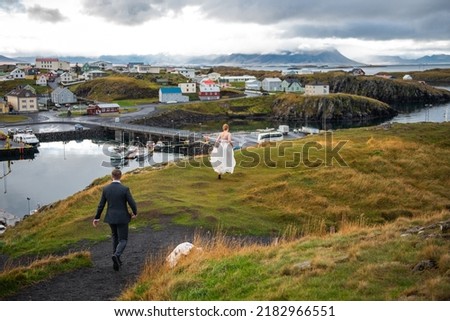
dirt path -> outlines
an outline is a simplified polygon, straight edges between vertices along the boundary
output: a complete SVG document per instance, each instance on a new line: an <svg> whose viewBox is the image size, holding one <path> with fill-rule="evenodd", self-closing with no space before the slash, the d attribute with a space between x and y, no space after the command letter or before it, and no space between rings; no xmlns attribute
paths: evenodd
<svg viewBox="0 0 450 321"><path fill-rule="evenodd" d="M146 261L150 262L155 261L168 253L168 251L180 243L187 241L192 242L194 230L189 228L166 224L163 229L156 231L149 227L134 233L130 231L128 245L122 257L123 264L119 272L113 271L111 258L112 252L112 246L110 240L99 243L87 249L91 252L93 266L62 274L24 289L19 293L5 299L12 301L18 300L23 301L31 300L36 301L86 301L113 300L117 298L126 287L134 283L141 272Z"/></svg>

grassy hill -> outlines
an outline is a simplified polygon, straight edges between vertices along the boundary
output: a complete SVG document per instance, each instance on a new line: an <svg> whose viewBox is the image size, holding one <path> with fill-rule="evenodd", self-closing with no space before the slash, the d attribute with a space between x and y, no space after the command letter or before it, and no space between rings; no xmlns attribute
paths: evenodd
<svg viewBox="0 0 450 321"><path fill-rule="evenodd" d="M146 80L123 76L110 76L108 77L95 79L76 86L72 88L77 96L83 97L94 100L104 101L108 101L108 102L117 100L132 99L153 98L158 97L158 91L160 86Z"/></svg>
<svg viewBox="0 0 450 321"><path fill-rule="evenodd" d="M448 86L450 83L450 69L442 69L438 68L434 69L422 71L407 72L416 80L421 80L433 85L441 85ZM392 73L388 73L397 78L401 78L406 74L404 73L397 72Z"/></svg>
<svg viewBox="0 0 450 321"><path fill-rule="evenodd" d="M343 130L263 148L251 148L236 153L237 167L235 173L218 181L206 157L183 161L160 168L146 168L124 175L124 183L131 187L140 209L140 219L133 222L133 230L148 224L161 229L160 217L171 218L174 223L228 235L258 235L280 240L268 247L237 247L224 241L211 242L201 236L194 242L204 248L182 262L175 268L149 266L143 273L141 280L124 294L123 299L220 300L345 300L450 299L450 240L440 236L439 231L428 231L424 234L410 233L402 237L412 227L428 226L450 219L450 139L450 124L423 123ZM90 225L100 195L101 187L109 181L108 176L92 182L91 187L64 200L48 206L0 236L0 252L14 257L55 254L80 242L92 242L107 239L109 228L103 225L101 234ZM425 259L436 263L435 268L416 273L411 269Z"/></svg>

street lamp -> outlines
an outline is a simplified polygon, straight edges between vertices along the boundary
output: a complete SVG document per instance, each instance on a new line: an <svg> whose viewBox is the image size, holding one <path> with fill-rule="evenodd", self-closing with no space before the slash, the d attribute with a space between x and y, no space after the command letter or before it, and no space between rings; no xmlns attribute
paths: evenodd
<svg viewBox="0 0 450 321"><path fill-rule="evenodd" d="M30 206L30 197L27 197L28 207L28 215L29 215L31 211Z"/></svg>

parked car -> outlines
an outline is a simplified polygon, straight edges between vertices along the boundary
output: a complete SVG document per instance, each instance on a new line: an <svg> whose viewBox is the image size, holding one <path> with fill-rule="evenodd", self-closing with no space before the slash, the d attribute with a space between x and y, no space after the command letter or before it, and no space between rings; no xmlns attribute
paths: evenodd
<svg viewBox="0 0 450 321"><path fill-rule="evenodd" d="M79 124L75 124L74 127L76 131L82 131L84 129L83 125Z"/></svg>
<svg viewBox="0 0 450 321"><path fill-rule="evenodd" d="M271 142L282 141L283 139L283 133L282 133L278 131L273 131L269 132L261 133L258 135L257 142L259 144L266 142Z"/></svg>

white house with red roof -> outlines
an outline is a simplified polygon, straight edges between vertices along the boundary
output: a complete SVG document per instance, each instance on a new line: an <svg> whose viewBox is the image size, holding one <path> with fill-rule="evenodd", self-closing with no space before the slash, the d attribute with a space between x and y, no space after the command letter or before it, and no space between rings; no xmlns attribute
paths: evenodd
<svg viewBox="0 0 450 321"><path fill-rule="evenodd" d="M36 68L40 69L57 70L70 70L70 63L65 61L61 61L57 58L45 58L40 57L36 58L35 63Z"/></svg>
<svg viewBox="0 0 450 321"><path fill-rule="evenodd" d="M220 87L212 80L208 78L204 78L200 83L199 86L199 99L202 100L216 100L220 99Z"/></svg>

